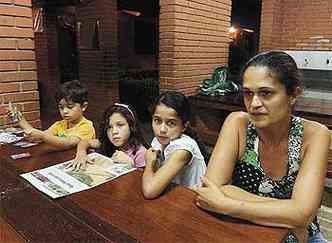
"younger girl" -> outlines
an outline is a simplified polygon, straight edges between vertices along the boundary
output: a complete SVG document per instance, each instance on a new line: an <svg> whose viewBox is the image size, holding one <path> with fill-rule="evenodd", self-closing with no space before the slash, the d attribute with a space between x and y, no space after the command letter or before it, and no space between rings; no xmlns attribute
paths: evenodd
<svg viewBox="0 0 332 243"><path fill-rule="evenodd" d="M103 115L102 122L100 126L99 139L81 140L78 145L76 157L70 166L76 169L85 169L87 161L87 152L88 148L99 149L101 154L111 157L115 162L124 163L128 163L135 167L144 167L144 156L147 146L148 146L143 137L138 123L136 114L130 106L123 104L116 103L108 108L107 108Z"/></svg>
<svg viewBox="0 0 332 243"><path fill-rule="evenodd" d="M202 151L205 155L205 149L201 143L200 147L192 137L197 137L189 125L190 113L190 105L188 99L182 94L178 92L170 91L161 95L157 100L152 108L152 127L155 136L151 144L152 148L148 149L145 155L145 160L146 166L143 175L143 181L142 186L144 197L151 199L157 197L162 193L171 182L185 186L190 187L194 185L200 185L201 181L201 177L205 174L206 167Z"/></svg>

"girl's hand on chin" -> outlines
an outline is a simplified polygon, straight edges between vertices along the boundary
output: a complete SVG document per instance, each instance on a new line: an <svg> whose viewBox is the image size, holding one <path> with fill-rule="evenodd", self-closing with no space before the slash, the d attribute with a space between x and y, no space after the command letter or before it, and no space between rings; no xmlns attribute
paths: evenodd
<svg viewBox="0 0 332 243"><path fill-rule="evenodd" d="M161 150L160 152L160 150L156 150L152 148L148 149L145 153L145 158L146 166L153 167L154 167L157 161L160 157Z"/></svg>
<svg viewBox="0 0 332 243"><path fill-rule="evenodd" d="M113 154L111 158L115 163L121 163L132 164L130 165L134 166L134 160L130 157L124 152L119 150L116 150Z"/></svg>

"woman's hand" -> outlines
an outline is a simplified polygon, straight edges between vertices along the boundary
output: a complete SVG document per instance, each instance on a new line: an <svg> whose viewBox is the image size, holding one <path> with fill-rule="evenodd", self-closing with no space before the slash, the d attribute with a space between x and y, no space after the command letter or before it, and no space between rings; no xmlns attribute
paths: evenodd
<svg viewBox="0 0 332 243"><path fill-rule="evenodd" d="M196 201L196 205L206 210L219 213L226 213L225 207L230 199L230 198L225 195L220 188L206 177L203 177L202 180L203 186L201 187L196 187L192 188L193 190L197 195Z"/></svg>
<svg viewBox="0 0 332 243"><path fill-rule="evenodd" d="M114 162L118 163L122 163L129 164L132 166L134 166L134 160L130 157L124 152L119 150L116 150L113 154L111 158Z"/></svg>

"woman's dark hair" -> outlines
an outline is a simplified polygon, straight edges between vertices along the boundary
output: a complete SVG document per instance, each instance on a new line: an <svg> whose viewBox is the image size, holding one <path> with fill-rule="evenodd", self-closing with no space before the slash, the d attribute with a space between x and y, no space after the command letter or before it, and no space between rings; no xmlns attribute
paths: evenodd
<svg viewBox="0 0 332 243"><path fill-rule="evenodd" d="M112 144L109 139L107 133L109 126L110 117L115 113L119 113L125 118L128 123L130 131L130 134L128 142L128 146L133 149L133 154L135 154L139 148L140 144L147 148L149 146L142 134L139 122L137 120L137 116L135 110L130 105L124 104L114 104L106 109L104 113L103 112L103 117L101 123L99 133L99 139L101 143L101 153L107 156L111 157L117 148L117 147Z"/></svg>
<svg viewBox="0 0 332 243"><path fill-rule="evenodd" d="M243 83L243 76L246 70L250 67L264 67L268 68L271 77L278 79L281 83L285 85L288 95L295 95L298 88L302 88L302 76L299 71L296 63L292 57L286 53L281 51L269 51L258 54L249 60L245 65L242 70L241 77Z"/></svg>
<svg viewBox="0 0 332 243"><path fill-rule="evenodd" d="M88 92L86 86L83 84L78 80L74 80L63 83L56 92L55 97L56 102L59 103L64 98L67 102L72 101L79 104L83 105L83 103L88 101Z"/></svg>
<svg viewBox="0 0 332 243"><path fill-rule="evenodd" d="M209 158L206 146L205 145L201 140L198 135L191 126L190 124L191 112L191 108L190 103L186 96L183 94L179 92L175 91L168 91L163 93L155 100L155 101L152 105L151 110L151 114L154 114L157 105L163 104L166 106L171 108L175 110L182 121L183 125L187 124L186 128L184 132L186 134L192 138L196 141L207 164Z"/></svg>

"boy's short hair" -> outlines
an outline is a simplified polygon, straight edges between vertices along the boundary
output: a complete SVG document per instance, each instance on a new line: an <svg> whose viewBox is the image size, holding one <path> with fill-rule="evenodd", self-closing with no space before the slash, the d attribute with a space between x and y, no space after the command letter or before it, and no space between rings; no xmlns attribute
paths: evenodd
<svg viewBox="0 0 332 243"><path fill-rule="evenodd" d="M59 87L55 95L55 99L58 104L64 98L67 102L72 101L79 104L83 105L83 103L88 101L88 92L86 87L78 80L74 80L63 83L60 87Z"/></svg>

